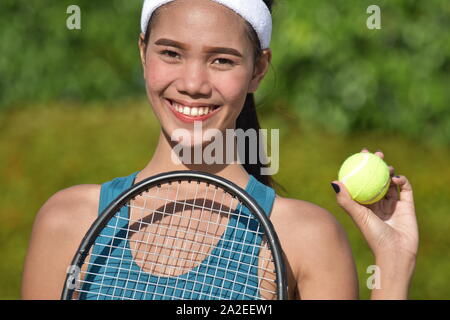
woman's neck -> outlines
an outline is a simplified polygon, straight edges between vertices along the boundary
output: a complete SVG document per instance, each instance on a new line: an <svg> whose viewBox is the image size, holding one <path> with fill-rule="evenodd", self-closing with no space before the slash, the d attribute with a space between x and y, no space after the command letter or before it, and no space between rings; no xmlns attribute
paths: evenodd
<svg viewBox="0 0 450 320"><path fill-rule="evenodd" d="M157 146L153 155L149 162L147 164L138 174L135 183L154 175L165 172L185 170L201 171L217 175L234 182L244 190L248 182L249 175L243 166L236 162L229 163L219 164L207 164L202 161L198 164L191 164L182 162L174 150L173 145L161 130ZM223 158L226 159L226 151L224 149Z"/></svg>

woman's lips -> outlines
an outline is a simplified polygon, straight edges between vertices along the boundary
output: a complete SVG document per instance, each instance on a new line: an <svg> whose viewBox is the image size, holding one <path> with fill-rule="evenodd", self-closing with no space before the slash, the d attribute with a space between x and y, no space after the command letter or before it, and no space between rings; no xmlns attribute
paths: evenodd
<svg viewBox="0 0 450 320"><path fill-rule="evenodd" d="M191 123L197 121L203 121L211 117L215 114L217 113L221 106L217 106L211 109L209 106L210 111L207 114L199 115L194 116L193 113L197 112L197 114L201 113L200 109L203 108L203 112L205 111L203 107L192 108L178 104L177 103L179 110L178 112L173 101L168 99L165 99L166 102L169 108L174 114L176 117L184 122L189 122ZM188 108L188 114L184 114L186 113L181 111L180 107L181 108L184 110L184 108ZM196 109L196 111L194 110L192 109Z"/></svg>

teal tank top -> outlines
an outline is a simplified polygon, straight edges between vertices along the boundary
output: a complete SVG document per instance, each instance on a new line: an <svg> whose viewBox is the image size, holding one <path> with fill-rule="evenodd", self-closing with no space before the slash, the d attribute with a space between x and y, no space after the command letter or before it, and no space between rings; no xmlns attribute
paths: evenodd
<svg viewBox="0 0 450 320"><path fill-rule="evenodd" d="M239 219L234 215L229 219L227 227L222 237L210 254L198 266L179 276L171 277L157 276L144 272L133 260L128 241L124 240L114 242L115 249L111 251L110 243L115 229L106 227L96 241L92 249L91 260L81 289L79 299L89 300L131 299L148 300L176 299L211 300L213 295L221 297L213 299L248 300L259 295L257 270L258 262L257 255L243 255L235 252L253 252L255 247L255 235L258 245L261 241L261 237L252 232L248 232L239 234L239 229L258 227L249 223L245 216L250 214L247 208L238 206L235 211L242 210ZM138 171L126 177L119 177L101 185L99 207L99 214L120 194L133 185ZM245 189L257 202L269 217L276 194L273 189L263 184L251 175ZM120 219L113 217L107 225L119 225L118 230L127 230L128 211L125 206L118 214ZM221 292L213 292L219 286L225 288L232 288L232 290L218 290ZM118 236L126 239L125 234ZM240 273L235 272L239 269Z"/></svg>

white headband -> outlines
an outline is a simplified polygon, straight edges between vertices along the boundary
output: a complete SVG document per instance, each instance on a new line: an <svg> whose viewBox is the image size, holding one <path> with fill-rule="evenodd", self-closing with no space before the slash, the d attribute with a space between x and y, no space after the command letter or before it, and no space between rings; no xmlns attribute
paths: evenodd
<svg viewBox="0 0 450 320"><path fill-rule="evenodd" d="M261 43L262 49L266 49L270 46L272 27L272 18L269 10L265 3L261 0L211 0L227 7L237 13L248 22L249 22L255 31ZM149 20L153 12L159 7L175 0L145 0L142 11L141 20L141 31L145 34Z"/></svg>

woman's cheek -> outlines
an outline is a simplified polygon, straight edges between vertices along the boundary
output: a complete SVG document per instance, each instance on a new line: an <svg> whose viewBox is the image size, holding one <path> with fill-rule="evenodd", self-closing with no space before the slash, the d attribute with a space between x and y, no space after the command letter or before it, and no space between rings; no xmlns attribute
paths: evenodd
<svg viewBox="0 0 450 320"><path fill-rule="evenodd" d="M170 79L173 78L173 72L170 67L166 64L159 60L151 57L148 61L146 68L146 80L148 89L152 91L156 91L165 89L170 82Z"/></svg>
<svg viewBox="0 0 450 320"><path fill-rule="evenodd" d="M223 96L226 96L229 103L232 104L239 104L244 102L247 92L249 82L247 74L242 72L235 72L237 73L225 75L216 80L217 87Z"/></svg>

